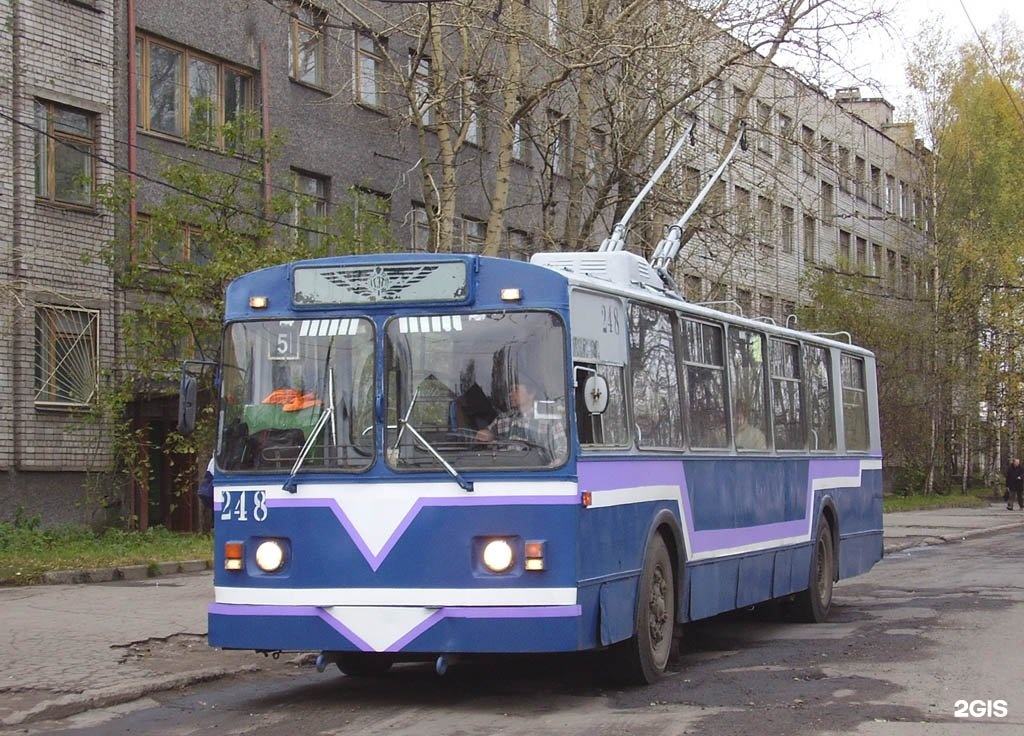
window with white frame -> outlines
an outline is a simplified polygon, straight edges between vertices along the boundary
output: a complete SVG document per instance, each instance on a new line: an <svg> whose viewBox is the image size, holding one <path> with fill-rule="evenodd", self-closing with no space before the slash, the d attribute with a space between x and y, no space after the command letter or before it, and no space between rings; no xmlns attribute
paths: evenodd
<svg viewBox="0 0 1024 736"><path fill-rule="evenodd" d="M91 206L94 200L95 168L96 122L93 114L46 101L35 100L35 113L36 197L54 203L84 206Z"/></svg>
<svg viewBox="0 0 1024 736"><path fill-rule="evenodd" d="M608 134L600 128L592 128L589 135L586 162L589 186L599 187L604 181L605 177L605 168L607 160Z"/></svg>
<svg viewBox="0 0 1024 736"><path fill-rule="evenodd" d="M513 160L523 164L528 163L528 152L527 141L528 135L527 122L524 118L519 118L512 123L512 137L511 152Z"/></svg>
<svg viewBox="0 0 1024 736"><path fill-rule="evenodd" d="M88 407L95 398L99 369L98 335L99 311L59 306L37 306L35 312L34 401L37 406L70 407Z"/></svg>
<svg viewBox="0 0 1024 736"><path fill-rule="evenodd" d="M323 234L320 230L321 224L327 214L328 194L328 178L300 171L293 171L295 191L293 207L293 221L297 240L311 247L319 246Z"/></svg>
<svg viewBox="0 0 1024 736"><path fill-rule="evenodd" d="M326 21L326 14L321 9L311 6L305 2L293 2L289 39L290 75L292 79L316 86L322 86L324 82L324 41L323 28Z"/></svg>
<svg viewBox="0 0 1024 736"><path fill-rule="evenodd" d="M365 30L355 31L356 42L354 46L355 52L354 76L355 102L371 107L382 107L382 77L384 66L384 52L385 42L381 39L375 37Z"/></svg>
<svg viewBox="0 0 1024 736"><path fill-rule="evenodd" d="M139 33L136 42L136 54L139 70L137 81L137 124L143 130L179 138L193 136L212 145L224 145L219 129L223 125L237 121L243 113L253 108L253 75L242 68L205 56L185 47L172 45Z"/></svg>

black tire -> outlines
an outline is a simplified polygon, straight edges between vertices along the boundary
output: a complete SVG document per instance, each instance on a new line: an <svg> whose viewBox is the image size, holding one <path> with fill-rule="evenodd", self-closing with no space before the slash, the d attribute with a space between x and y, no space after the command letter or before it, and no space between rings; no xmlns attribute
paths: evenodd
<svg viewBox="0 0 1024 736"><path fill-rule="evenodd" d="M675 580L673 564L663 537L658 533L651 541L646 552L635 613L633 636L613 649L612 665L615 669L611 673L616 680L625 684L640 685L653 683L662 677L672 652L675 623Z"/></svg>
<svg viewBox="0 0 1024 736"><path fill-rule="evenodd" d="M349 677L362 677L383 675L390 669L393 663L392 657L388 655L359 652L360 653L342 653L338 655L337 665L340 671Z"/></svg>
<svg viewBox="0 0 1024 736"><path fill-rule="evenodd" d="M817 534L812 552L812 558L807 589L796 595L792 609L792 614L796 620L809 623L821 623L826 621L831 608L835 575L835 554L831 526L824 518L819 521Z"/></svg>

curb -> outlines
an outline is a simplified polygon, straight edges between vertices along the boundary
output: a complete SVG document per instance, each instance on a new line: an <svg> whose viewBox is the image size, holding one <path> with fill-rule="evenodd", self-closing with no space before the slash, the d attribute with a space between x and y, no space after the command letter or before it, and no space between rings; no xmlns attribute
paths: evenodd
<svg viewBox="0 0 1024 736"><path fill-rule="evenodd" d="M244 672L254 672L260 670L257 665L247 667L213 668L187 673L164 676L138 682L130 686L114 686L69 694L41 702L27 710L14 713L0 720L2 726L16 726L35 721L62 719L90 710L118 705L140 699L156 692L182 688L190 685L214 680Z"/></svg>
<svg viewBox="0 0 1024 736"><path fill-rule="evenodd" d="M141 580L156 577L179 574L203 572L212 569L212 560L191 560L185 561L134 565L119 567L54 571L44 573L39 582L43 584L76 584L109 582L127 580Z"/></svg>

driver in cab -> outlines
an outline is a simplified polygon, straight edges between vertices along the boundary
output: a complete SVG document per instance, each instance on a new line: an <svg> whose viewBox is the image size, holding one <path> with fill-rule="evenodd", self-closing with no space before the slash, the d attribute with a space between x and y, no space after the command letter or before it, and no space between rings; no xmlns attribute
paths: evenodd
<svg viewBox="0 0 1024 736"><path fill-rule="evenodd" d="M565 458L567 450L567 439L561 418L544 418L536 416L536 391L526 383L518 382L510 386L508 401L509 407L507 411L501 413L486 427L477 432L475 441L483 443L506 440L523 442L529 445L542 447L547 450L553 462L561 462Z"/></svg>

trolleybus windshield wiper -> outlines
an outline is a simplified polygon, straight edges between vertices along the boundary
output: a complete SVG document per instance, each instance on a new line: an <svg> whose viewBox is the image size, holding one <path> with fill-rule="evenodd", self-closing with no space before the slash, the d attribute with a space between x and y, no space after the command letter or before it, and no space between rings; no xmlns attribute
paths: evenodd
<svg viewBox="0 0 1024 736"><path fill-rule="evenodd" d="M283 490L293 494L297 492L297 485L296 476L309 452L312 448L324 426L332 419L331 426L336 438L336 426L333 420L335 408L334 393L334 378L333 367L328 370L327 395L327 406L318 418L316 423L302 447L292 467L288 478L282 486Z"/></svg>
<svg viewBox="0 0 1024 736"><path fill-rule="evenodd" d="M466 480L423 436L409 421L413 407L420 391L416 389L411 399L405 415L398 420L399 429L393 449L397 450L403 434L407 430L442 466L461 488L467 492L474 492L473 481Z"/></svg>

